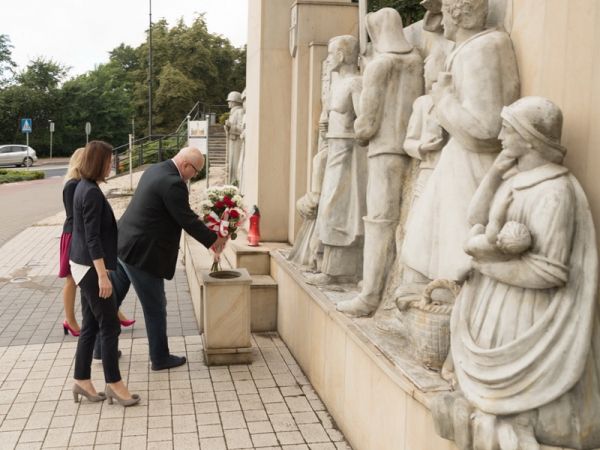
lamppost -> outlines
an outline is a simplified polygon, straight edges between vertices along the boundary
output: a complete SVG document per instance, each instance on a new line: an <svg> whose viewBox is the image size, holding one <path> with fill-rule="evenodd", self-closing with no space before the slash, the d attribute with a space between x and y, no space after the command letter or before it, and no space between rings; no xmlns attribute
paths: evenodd
<svg viewBox="0 0 600 450"><path fill-rule="evenodd" d="M148 136L151 141L152 133L152 75L152 28L152 0L149 0L149 29L148 33L149 37L148 69L148 109Z"/></svg>
<svg viewBox="0 0 600 450"><path fill-rule="evenodd" d="M50 140L50 159L52 158L53 146L53 134L55 129L55 125L53 121L50 119L47 121L49 122Z"/></svg>

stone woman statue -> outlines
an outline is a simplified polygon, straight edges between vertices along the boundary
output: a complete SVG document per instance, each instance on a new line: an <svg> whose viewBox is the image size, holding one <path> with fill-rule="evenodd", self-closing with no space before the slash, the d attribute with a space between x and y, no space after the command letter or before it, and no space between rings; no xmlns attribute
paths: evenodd
<svg viewBox="0 0 600 450"><path fill-rule="evenodd" d="M438 431L446 438L455 439L460 449L539 449L538 442L559 447L590 449L600 446L600 339L597 302L598 262L594 226L586 197L579 183L562 164L566 150L560 145L562 113L551 101L538 97L526 97L503 109L502 116L504 120L500 137L503 149L478 191L474 201L484 200L482 204L472 206L484 220L473 227L465 246L466 252L472 256L473 271L459 294L451 317L451 352L459 392L439 397L432 408Z"/></svg>
<svg viewBox="0 0 600 450"><path fill-rule="evenodd" d="M296 209L304 221L298 233L293 247L288 255L287 259L303 268L313 272L318 271L322 254L322 246L316 234L316 221L327 159L328 147L326 135L327 133L329 112L328 107L328 101L332 75L331 68L331 54L322 62L321 79L321 112L319 120L319 130L317 147L318 151L312 161L311 184L309 191L296 202Z"/></svg>
<svg viewBox="0 0 600 450"><path fill-rule="evenodd" d="M332 79L328 100L327 159L319 203L318 214L316 223L318 240L323 244L323 255L319 274L308 277L310 282L316 284L326 284L348 281L356 281L362 273L363 216L366 211L366 152L356 144L354 129L361 89L361 78L358 73L358 61L359 47L357 38L348 35L334 37L330 40L328 46L330 69L338 75Z"/></svg>
<svg viewBox="0 0 600 450"><path fill-rule="evenodd" d="M405 271L412 271L416 282L438 279L463 280L469 266L469 259L462 249L462 244L468 232L467 211L469 203L484 175L491 166L500 148L497 137L501 126L500 114L502 107L515 101L519 95L519 79L515 56L511 41L507 33L493 29L485 29L488 0L443 0L443 21L445 37L456 42L456 46L446 61L446 73L441 73L432 91L437 118L450 137L421 197L409 214L401 256Z"/></svg>
<svg viewBox="0 0 600 450"><path fill-rule="evenodd" d="M244 111L242 107L242 100L241 95L238 91L233 91L228 94L227 101L230 108L230 114L225 123L225 129L227 137L227 180L229 184L239 183L238 177L238 171L241 148L241 142L240 137L242 130Z"/></svg>
<svg viewBox="0 0 600 450"><path fill-rule="evenodd" d="M415 99L423 94L423 61L417 49L413 48L404 37L402 20L397 11L391 8L383 8L366 16L367 31L372 41L373 57L367 64L363 77L363 88L360 99L360 111L354 126L359 143L368 143L368 165L367 214L364 218L365 231L363 281L361 292L356 298L337 303L337 309L351 316L363 316L372 313L379 305L387 275L395 254L395 234L399 221L404 175L410 161L403 148L408 123Z"/></svg>

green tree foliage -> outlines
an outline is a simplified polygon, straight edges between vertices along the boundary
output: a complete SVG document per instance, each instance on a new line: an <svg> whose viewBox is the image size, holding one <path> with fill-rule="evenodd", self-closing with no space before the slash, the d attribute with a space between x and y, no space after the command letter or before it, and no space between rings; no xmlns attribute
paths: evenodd
<svg viewBox="0 0 600 450"><path fill-rule="evenodd" d="M369 11L374 11L386 7L390 7L396 9L402 17L404 26L409 25L422 19L426 11L420 4L420 0L368 0L368 7Z"/></svg>
<svg viewBox="0 0 600 450"><path fill-rule="evenodd" d="M7 36L0 34L0 143L25 143L25 136L19 131L19 119L26 117L33 118L33 131L30 136L30 144L42 157L49 152L49 119L55 122L54 155L68 154L85 143L84 124L89 121L92 125L91 139L104 139L116 146L126 143L131 129L131 120L135 120L137 138L147 133L148 108L148 42L135 47L122 44L110 51L109 61L84 74L66 80L68 68L54 61L41 58L32 61L24 71L13 76L10 41ZM210 105L225 105L227 93L232 90L241 91L245 85L245 48L235 48L225 37L209 33L204 16L200 15L188 26L181 20L171 28L164 19L154 23L152 28L153 54L153 134L167 134L173 132L197 101ZM10 81L2 84L3 75Z"/></svg>
<svg viewBox="0 0 600 450"><path fill-rule="evenodd" d="M16 65L12 59L12 54L11 50L13 47L8 36L0 33L0 87L6 84L12 77L14 73L14 69Z"/></svg>
<svg viewBox="0 0 600 450"><path fill-rule="evenodd" d="M48 121L60 113L61 93L59 86L67 73L67 68L51 60L39 58L30 62L26 69L16 75L16 82L0 90L0 143L25 143L25 136L19 131L20 118L32 118L35 132L30 135L30 145L35 148L40 146L44 147L49 141L48 135L49 131Z"/></svg>

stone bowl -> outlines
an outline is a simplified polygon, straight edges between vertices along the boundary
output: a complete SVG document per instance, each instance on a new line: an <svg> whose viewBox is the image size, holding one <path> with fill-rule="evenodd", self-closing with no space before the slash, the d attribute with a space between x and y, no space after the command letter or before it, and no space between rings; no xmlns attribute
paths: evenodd
<svg viewBox="0 0 600 450"><path fill-rule="evenodd" d="M229 270L221 270L223 271L219 271L211 272L209 275L210 277L220 279L232 279L241 277L241 273L237 271Z"/></svg>

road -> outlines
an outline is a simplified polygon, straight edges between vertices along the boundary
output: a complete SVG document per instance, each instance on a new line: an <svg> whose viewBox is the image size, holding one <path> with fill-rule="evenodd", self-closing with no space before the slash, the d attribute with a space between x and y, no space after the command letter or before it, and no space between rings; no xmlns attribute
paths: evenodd
<svg viewBox="0 0 600 450"><path fill-rule="evenodd" d="M66 166L62 165L58 166L48 165L44 166L34 166L32 170L43 170L46 174L46 179L0 185L0 246L24 229L40 220L59 212L62 208L62 177L66 172Z"/></svg>

